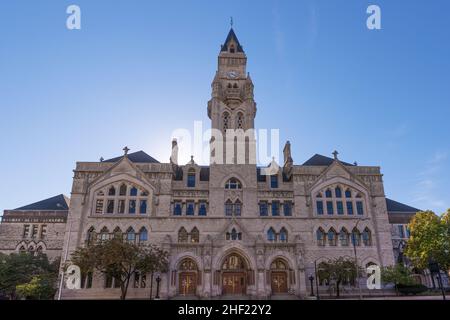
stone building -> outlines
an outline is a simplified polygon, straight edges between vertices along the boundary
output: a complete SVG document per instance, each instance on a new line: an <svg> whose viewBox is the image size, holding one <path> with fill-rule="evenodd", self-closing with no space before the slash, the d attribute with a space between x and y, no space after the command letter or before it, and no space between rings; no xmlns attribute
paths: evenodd
<svg viewBox="0 0 450 320"><path fill-rule="evenodd" d="M280 168L274 161L266 168L257 167L252 160L256 143L250 133L243 139L244 153L234 152L240 147L233 137L230 149L216 147L220 141L228 142L228 134L241 130L247 132L253 130L257 109L253 94L253 82L246 69L247 57L232 28L219 52L218 69L212 83L212 96L206 107L213 131L210 166L199 166L193 159L185 165L178 164L176 152L178 142L172 141L173 157L166 163L161 163L142 151L131 153L125 147L123 156L99 162L77 162L74 172L68 219L65 232L64 251L70 253L89 242L121 235L128 241L157 244L170 253L170 271L162 276L160 297L167 298L182 296L196 296L207 298L227 295L266 298L275 295L295 295L301 297L309 294L309 276L314 275L315 266L331 258L344 257L357 258L358 264L364 267L373 264L386 267L395 263L391 233L393 226L390 222L390 206L394 203L385 198L381 167L352 164L340 160L336 151L331 158L316 154L303 164L295 164L291 156L291 145L288 141L283 149L284 160ZM113 278L95 274L83 277L81 290L63 289L62 298L118 298L119 290ZM129 298L149 298L149 286L148 275L136 274L128 293ZM17 236L17 240L11 242L11 250L17 250L22 233L19 227L5 236Z"/></svg>
<svg viewBox="0 0 450 320"><path fill-rule="evenodd" d="M7 254L9 253L28 252L34 254L39 252L47 254L50 260L61 256L69 207L69 199L62 194L57 196L28 205L12 210L5 210L2 219L0 226L0 252Z"/></svg>

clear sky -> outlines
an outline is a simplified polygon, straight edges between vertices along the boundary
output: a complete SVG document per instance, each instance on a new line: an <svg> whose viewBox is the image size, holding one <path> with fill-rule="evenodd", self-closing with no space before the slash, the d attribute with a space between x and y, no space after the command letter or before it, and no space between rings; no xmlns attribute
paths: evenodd
<svg viewBox="0 0 450 320"><path fill-rule="evenodd" d="M195 119L209 124L206 110L220 47L228 33L230 16L234 16L234 28L248 58L248 69L255 85L255 98L258 104L257 128L280 128L281 141L291 140L294 162L300 164L317 152L328 156L337 148L343 161L382 166L387 197L423 209L432 209L440 214L450 207L450 61L450 2L445 0L386 1L382 0L264 1L183 1L56 0L52 1L0 1L0 174L0 210L14 208L61 193L69 195L76 161L95 161L120 155L125 144L133 151L143 150L162 162L169 162L172 130L179 128L193 129ZM379 5L382 13L382 30L371 31L366 28L366 9L371 4ZM75 3L81 7L81 30L67 30L66 25L66 7Z"/></svg>

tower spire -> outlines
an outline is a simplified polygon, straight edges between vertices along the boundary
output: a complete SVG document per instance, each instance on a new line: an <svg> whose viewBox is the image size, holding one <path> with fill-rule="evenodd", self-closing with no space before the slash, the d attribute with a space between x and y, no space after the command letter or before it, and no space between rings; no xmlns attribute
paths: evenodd
<svg viewBox="0 0 450 320"><path fill-rule="evenodd" d="M233 18L231 15L230 20L230 27L233 28Z"/></svg>

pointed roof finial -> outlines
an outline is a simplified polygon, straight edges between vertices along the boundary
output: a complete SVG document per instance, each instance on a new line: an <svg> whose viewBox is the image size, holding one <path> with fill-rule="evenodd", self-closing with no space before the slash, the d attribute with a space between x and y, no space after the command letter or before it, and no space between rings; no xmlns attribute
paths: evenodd
<svg viewBox="0 0 450 320"><path fill-rule="evenodd" d="M129 151L131 150L126 146L123 148L124 154L124 156L127 156Z"/></svg>
<svg viewBox="0 0 450 320"><path fill-rule="evenodd" d="M338 156L339 152L335 150L332 154L333 154L335 160L338 160Z"/></svg>
<svg viewBox="0 0 450 320"><path fill-rule="evenodd" d="M230 25L232 29L233 27L233 18L231 15L230 20Z"/></svg>
<svg viewBox="0 0 450 320"><path fill-rule="evenodd" d="M101 162L105 161L104 160L103 156L102 158L101 156L99 160L101 161L99 162Z"/></svg>

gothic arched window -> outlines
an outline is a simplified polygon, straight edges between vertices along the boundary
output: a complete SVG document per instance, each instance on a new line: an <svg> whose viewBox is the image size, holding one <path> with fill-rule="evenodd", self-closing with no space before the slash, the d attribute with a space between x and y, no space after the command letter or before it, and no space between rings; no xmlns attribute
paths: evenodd
<svg viewBox="0 0 450 320"><path fill-rule="evenodd" d="M332 227L328 232L327 236L328 238L328 245L332 246L336 246L337 235L336 232Z"/></svg>
<svg viewBox="0 0 450 320"><path fill-rule="evenodd" d="M236 124L237 129L244 129L244 116L240 111L237 115L237 126Z"/></svg>
<svg viewBox="0 0 450 320"><path fill-rule="evenodd" d="M276 234L273 228L271 227L267 232L267 240L271 242L275 242L276 240Z"/></svg>
<svg viewBox="0 0 450 320"><path fill-rule="evenodd" d="M183 227L181 227L178 232L178 242L180 243L184 243L188 242L188 234L185 228Z"/></svg>
<svg viewBox="0 0 450 320"><path fill-rule="evenodd" d="M361 239L361 235L358 229L356 228L355 227L352 231L352 244L355 246L360 246Z"/></svg>
<svg viewBox="0 0 450 320"><path fill-rule="evenodd" d="M148 232L146 228L144 227L142 227L139 232L139 242L147 241L148 239Z"/></svg>
<svg viewBox="0 0 450 320"><path fill-rule="evenodd" d="M123 183L120 187L119 191L119 195L122 196L126 196L127 192L127 186L124 184Z"/></svg>
<svg viewBox="0 0 450 320"><path fill-rule="evenodd" d="M349 235L348 231L344 228L342 228L339 235L340 239L340 242L341 246L348 246L349 244Z"/></svg>
<svg viewBox="0 0 450 320"><path fill-rule="evenodd" d="M231 200L228 199L225 203L225 215L228 216L232 216L233 212L233 205L231 201Z"/></svg>
<svg viewBox="0 0 450 320"><path fill-rule="evenodd" d="M321 228L319 228L316 232L316 238L319 246L325 246L325 233L323 229Z"/></svg>
<svg viewBox="0 0 450 320"><path fill-rule="evenodd" d="M109 231L107 227L103 227L100 232L100 239L101 241L105 241L109 239Z"/></svg>
<svg viewBox="0 0 450 320"><path fill-rule="evenodd" d="M116 192L115 193L115 188L116 187L112 186L109 188L108 195L110 196L114 196Z"/></svg>
<svg viewBox="0 0 450 320"><path fill-rule="evenodd" d="M196 178L195 169L191 168L190 170L189 168L187 179L187 187L195 187L195 182Z"/></svg>
<svg viewBox="0 0 450 320"><path fill-rule="evenodd" d="M224 112L222 116L223 131L226 132L227 129L229 129L229 117L230 117L228 112Z"/></svg>
<svg viewBox="0 0 450 320"><path fill-rule="evenodd" d="M113 233L113 237L117 239L121 239L123 238L122 229L121 231L120 227L117 226L114 230Z"/></svg>
<svg viewBox="0 0 450 320"><path fill-rule="evenodd" d="M242 206L242 204L239 199L235 201L234 206L234 215L237 216L241 216Z"/></svg>
<svg viewBox="0 0 450 320"><path fill-rule="evenodd" d="M335 189L335 194L336 198L341 198L342 196L342 192L340 187L338 185Z"/></svg>
<svg viewBox="0 0 450 320"><path fill-rule="evenodd" d="M93 226L90 228L89 229L87 233L86 241L88 245L93 243L93 242L95 239L95 230Z"/></svg>
<svg viewBox="0 0 450 320"><path fill-rule="evenodd" d="M106 187L102 190L100 190L96 193L93 205L94 209L93 210L95 214L134 214L138 213L143 214L147 214L147 207L149 192L146 190L138 188L130 184L122 183L119 185ZM117 187L118 192L115 191Z"/></svg>
<svg viewBox="0 0 450 320"><path fill-rule="evenodd" d="M126 236L127 241L130 242L135 242L136 239L136 235L134 230L131 226L127 231Z"/></svg>
<svg viewBox="0 0 450 320"><path fill-rule="evenodd" d="M192 230L190 236L191 234L191 243L199 243L199 231L195 226Z"/></svg>
<svg viewBox="0 0 450 320"><path fill-rule="evenodd" d="M327 189L325 193L326 198L332 198L332 193L330 189Z"/></svg>
<svg viewBox="0 0 450 320"><path fill-rule="evenodd" d="M279 238L280 242L287 242L288 238L288 234L286 229L284 227L282 228L281 229L279 234Z"/></svg>
<svg viewBox="0 0 450 320"><path fill-rule="evenodd" d="M372 244L372 242L371 231L366 227L363 232L362 235L363 242L365 246L371 246Z"/></svg>

